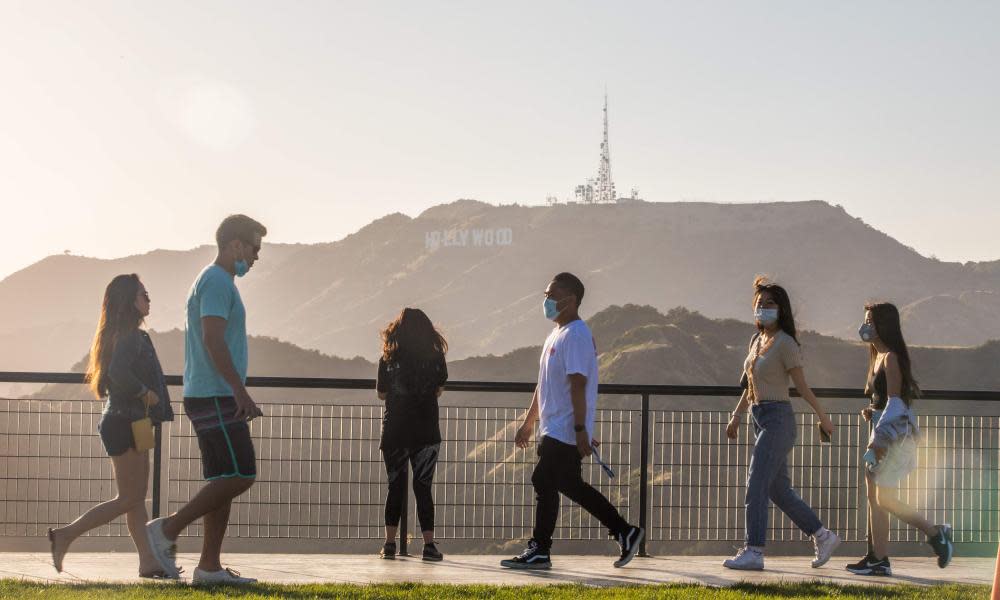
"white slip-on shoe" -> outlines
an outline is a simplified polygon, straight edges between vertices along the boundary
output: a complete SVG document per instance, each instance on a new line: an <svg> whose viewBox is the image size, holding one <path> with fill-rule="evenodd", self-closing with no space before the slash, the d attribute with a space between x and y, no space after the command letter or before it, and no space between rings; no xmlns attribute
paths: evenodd
<svg viewBox="0 0 1000 600"><path fill-rule="evenodd" d="M760 551L748 547L744 547L739 550L735 556L723 562L723 566L730 569L739 570L764 570L764 556Z"/></svg>
<svg viewBox="0 0 1000 600"><path fill-rule="evenodd" d="M206 571L196 567L193 575L192 584L197 585L214 585L219 584L240 585L255 584L257 580L253 578L242 577L239 572L229 568L225 568L218 571Z"/></svg>
<svg viewBox="0 0 1000 600"><path fill-rule="evenodd" d="M164 576L171 579L177 579L181 576L176 564L176 543L168 539L162 531L162 525L166 518L162 517L149 521L145 527L147 536L152 552L163 570Z"/></svg>
<svg viewBox="0 0 1000 600"><path fill-rule="evenodd" d="M812 568L817 568L821 567L827 563L841 542L839 536L830 530L826 530L822 535L813 535L815 557L811 564Z"/></svg>

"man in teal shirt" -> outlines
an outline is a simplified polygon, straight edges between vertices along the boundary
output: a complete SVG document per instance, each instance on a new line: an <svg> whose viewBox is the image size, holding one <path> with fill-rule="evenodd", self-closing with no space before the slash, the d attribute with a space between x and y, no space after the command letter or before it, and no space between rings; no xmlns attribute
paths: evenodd
<svg viewBox="0 0 1000 600"><path fill-rule="evenodd" d="M202 457L203 474L207 483L185 506L170 516L152 520L147 525L147 534L154 553L169 577L180 577L175 561L176 539L183 529L199 518L204 518L204 536L201 557L192 579L194 583L251 583L255 581L221 566L221 548L227 527L232 500L253 486L256 475L256 459L248 422L262 413L245 388L248 359L245 309L234 278L244 276L257 260L266 227L244 215L231 215L221 223L216 233L218 253L215 261L200 273L189 292L185 341L184 406L197 437Z"/></svg>

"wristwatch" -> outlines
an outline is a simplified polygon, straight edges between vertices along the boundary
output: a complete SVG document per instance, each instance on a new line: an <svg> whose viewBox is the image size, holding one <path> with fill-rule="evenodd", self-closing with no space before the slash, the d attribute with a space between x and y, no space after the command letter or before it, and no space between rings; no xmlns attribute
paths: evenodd
<svg viewBox="0 0 1000 600"><path fill-rule="evenodd" d="M578 433L581 432L585 431L585 426L583 425L574 425L574 431Z"/></svg>

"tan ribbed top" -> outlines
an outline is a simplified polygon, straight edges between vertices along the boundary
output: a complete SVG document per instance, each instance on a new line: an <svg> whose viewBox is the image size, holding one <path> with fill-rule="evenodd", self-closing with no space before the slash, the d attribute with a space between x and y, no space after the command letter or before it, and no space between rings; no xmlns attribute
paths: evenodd
<svg viewBox="0 0 1000 600"><path fill-rule="evenodd" d="M803 360L800 346L792 337L779 329L770 345L759 337L751 341L748 351L748 355L744 363L744 371L751 380L755 396L751 401L758 402L781 401L790 401L788 372L792 369L803 366ZM757 344L760 343L761 353L751 371L751 364L757 352Z"/></svg>

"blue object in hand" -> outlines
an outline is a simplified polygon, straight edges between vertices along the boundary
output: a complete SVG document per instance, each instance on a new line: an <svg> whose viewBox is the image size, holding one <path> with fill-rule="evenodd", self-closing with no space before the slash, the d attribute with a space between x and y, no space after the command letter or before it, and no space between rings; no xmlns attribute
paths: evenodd
<svg viewBox="0 0 1000 600"><path fill-rule="evenodd" d="M592 445L591 447L593 456L596 461L608 476L610 479L614 479L616 475L613 469L601 459L601 457L596 447Z"/></svg>
<svg viewBox="0 0 1000 600"><path fill-rule="evenodd" d="M866 463L870 466L874 466L877 462L876 454L874 449L870 448L864 453L863 457Z"/></svg>

